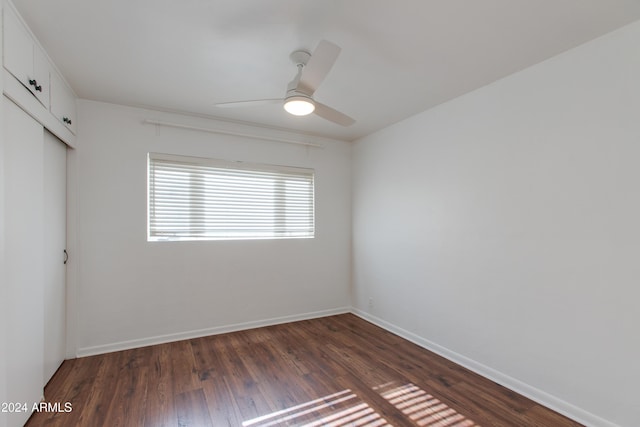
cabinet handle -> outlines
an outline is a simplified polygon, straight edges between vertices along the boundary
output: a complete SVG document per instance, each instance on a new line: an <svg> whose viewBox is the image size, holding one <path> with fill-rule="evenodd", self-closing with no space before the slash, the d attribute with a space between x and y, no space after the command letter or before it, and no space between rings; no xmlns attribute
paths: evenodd
<svg viewBox="0 0 640 427"><path fill-rule="evenodd" d="M42 86L40 85L36 85L35 88L36 91L41 92L42 92Z"/></svg>
<svg viewBox="0 0 640 427"><path fill-rule="evenodd" d="M69 258L68 253L66 249L63 250L64 254L64 259L63 264L65 264L66 265Z"/></svg>
<svg viewBox="0 0 640 427"><path fill-rule="evenodd" d="M37 85L37 81L34 79L29 79L29 84L33 86L36 86Z"/></svg>
<svg viewBox="0 0 640 427"><path fill-rule="evenodd" d="M63 117L63 122L68 124L70 125L72 124L72 120L66 117Z"/></svg>

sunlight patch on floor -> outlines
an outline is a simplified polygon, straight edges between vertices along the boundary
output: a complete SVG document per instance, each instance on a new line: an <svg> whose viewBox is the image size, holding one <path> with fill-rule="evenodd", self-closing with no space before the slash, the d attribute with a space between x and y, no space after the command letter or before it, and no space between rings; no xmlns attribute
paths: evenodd
<svg viewBox="0 0 640 427"><path fill-rule="evenodd" d="M462 415L419 387L411 383L395 387L389 384L375 388L384 398L412 420L420 426L431 427L480 427L478 424Z"/></svg>
<svg viewBox="0 0 640 427"><path fill-rule="evenodd" d="M348 389L340 392L282 410L242 422L243 427L266 427L280 425L292 425L308 427L344 427L348 426L375 427L391 426L390 424L354 393Z"/></svg>

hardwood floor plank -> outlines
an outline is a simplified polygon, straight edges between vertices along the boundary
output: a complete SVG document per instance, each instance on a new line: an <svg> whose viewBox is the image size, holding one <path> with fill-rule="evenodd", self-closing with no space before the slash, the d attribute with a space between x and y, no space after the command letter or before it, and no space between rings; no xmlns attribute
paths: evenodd
<svg viewBox="0 0 640 427"><path fill-rule="evenodd" d="M273 332L275 339L271 342L269 342L270 348L280 356L286 364L290 367L299 375L305 375L310 373L313 369L312 365L306 362L303 353L299 351L300 347L298 342L294 340L290 331L296 327L289 323L286 327L280 328L274 328Z"/></svg>
<svg viewBox="0 0 640 427"><path fill-rule="evenodd" d="M197 389L184 392L177 395L175 401L177 417L177 423L178 427L214 427L212 423L211 418L206 401L205 395L202 389Z"/></svg>
<svg viewBox="0 0 640 427"><path fill-rule="evenodd" d="M174 385L174 393L178 394L188 391L200 389L200 381L198 376L198 372L191 342L190 340L185 340L166 344L169 348L172 358L171 357Z"/></svg>
<svg viewBox="0 0 640 427"><path fill-rule="evenodd" d="M242 424L240 412L235 400L222 376L215 376L208 379L202 383L212 423L215 427L236 427Z"/></svg>
<svg viewBox="0 0 640 427"><path fill-rule="evenodd" d="M271 408L255 382L245 382L240 378L233 376L229 377L224 377L223 379L228 391L233 397L234 404L241 420L250 420L273 412L273 408Z"/></svg>
<svg viewBox="0 0 640 427"><path fill-rule="evenodd" d="M351 314L346 314L183 341L66 361L49 383L45 391L47 401L72 402L73 411L69 413L35 413L28 422L29 427L199 426L234 427L307 426L354 426L377 427L387 426L464 427L493 426L516 427L576 427L581 425L518 394Z"/></svg>
<svg viewBox="0 0 640 427"><path fill-rule="evenodd" d="M254 377L245 362L249 357L252 350L247 344L243 336L244 331L236 334L227 334L224 341L218 341L216 346L221 356L223 372L225 372L224 379L229 391L234 397L240 416L244 419L252 419L275 410L270 406L258 387L258 379Z"/></svg>
<svg viewBox="0 0 640 427"><path fill-rule="evenodd" d="M147 395L148 373L149 355L152 351L150 347L121 351L121 357L118 361L116 379L110 404L107 410L103 425L113 427L138 427L144 425L144 418Z"/></svg>
<svg viewBox="0 0 640 427"><path fill-rule="evenodd" d="M148 371L147 397L145 406L144 427L164 427L175 426L174 383L174 377L172 367L172 354L168 345L161 346L153 346L150 357Z"/></svg>
<svg viewBox="0 0 640 427"><path fill-rule="evenodd" d="M222 361L213 343L225 338L215 337L207 337L189 340L192 350L195 363L195 368L200 381L204 381L211 377L219 377L223 375L221 371Z"/></svg>
<svg viewBox="0 0 640 427"><path fill-rule="evenodd" d="M117 371L114 366L120 358L120 353L111 353L100 356L92 356L97 359L101 359L100 369L89 377L93 380L86 396L76 405L74 401L74 408L72 413L79 413L79 417L77 418L76 425L81 426L89 425L100 426L104 425L104 421L113 396L117 379ZM67 424L61 424L62 427Z"/></svg>

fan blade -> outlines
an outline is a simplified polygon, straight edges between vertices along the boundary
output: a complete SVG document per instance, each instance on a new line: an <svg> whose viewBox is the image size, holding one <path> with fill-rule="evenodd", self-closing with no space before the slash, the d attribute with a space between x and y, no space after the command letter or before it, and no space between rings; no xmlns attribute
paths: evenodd
<svg viewBox="0 0 640 427"><path fill-rule="evenodd" d="M278 103L282 103L284 101L281 97L277 99L270 99L250 100L233 102L229 102L219 103L215 104L216 107L225 108L248 107L260 106L265 105Z"/></svg>
<svg viewBox="0 0 640 427"><path fill-rule="evenodd" d="M314 113L319 116L325 119L340 125L345 126L349 126L356 122L354 119L334 109L316 101L315 101L315 108Z"/></svg>
<svg viewBox="0 0 640 427"><path fill-rule="evenodd" d="M298 83L296 90L301 92L310 96L314 93L325 78L333 66L337 58L341 51L340 47L326 40L321 40L307 63L302 70L302 74Z"/></svg>

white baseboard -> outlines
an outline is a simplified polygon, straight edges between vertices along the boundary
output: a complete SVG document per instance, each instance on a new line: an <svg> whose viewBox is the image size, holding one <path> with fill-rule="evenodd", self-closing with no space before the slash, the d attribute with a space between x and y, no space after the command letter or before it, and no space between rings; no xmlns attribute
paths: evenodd
<svg viewBox="0 0 640 427"><path fill-rule="evenodd" d="M146 338L118 342L102 345L80 348L77 351L77 357L83 357L136 348L152 345L161 344L183 340L238 331L279 324L324 317L352 312L350 307L339 308L299 314L255 321L234 324L170 334L162 335Z"/></svg>
<svg viewBox="0 0 640 427"><path fill-rule="evenodd" d="M350 311L359 317L441 356L470 370L534 401L589 427L621 427L615 424L534 387L480 363L465 356L450 350L431 341L386 321L354 307Z"/></svg>

